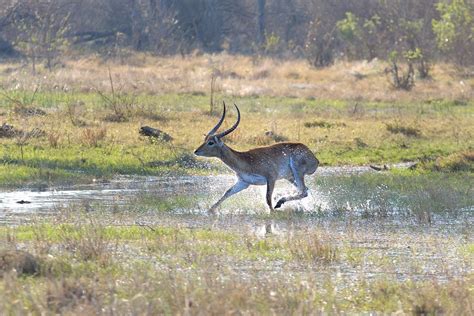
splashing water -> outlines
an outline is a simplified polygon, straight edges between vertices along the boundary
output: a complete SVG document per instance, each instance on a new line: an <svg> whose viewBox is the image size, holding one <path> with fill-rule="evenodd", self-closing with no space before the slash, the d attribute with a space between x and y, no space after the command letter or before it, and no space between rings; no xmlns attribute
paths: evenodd
<svg viewBox="0 0 474 316"><path fill-rule="evenodd" d="M36 215L54 214L58 208L79 205L85 210L121 208L125 211L143 211L150 212L165 211L176 214L186 214L203 215L224 193L236 181L232 175L218 176L146 177L121 177L109 182L63 188L54 188L43 191L27 190L0 192L0 224L10 223ZM444 178L435 179L418 177L393 179L390 175L366 171L359 167L353 168L322 168L313 176L306 178L309 189L307 197L301 200L286 202L278 213L291 210L303 213L316 213L329 214L346 210L357 215L392 215L430 211L445 212L462 212L471 222L474 203L468 187L460 190L456 177L448 181ZM266 186L252 186L247 189L231 197L222 204L219 210L220 215L269 214L265 199ZM283 196L288 196L296 193L294 186L285 181L278 181L273 197L274 204Z"/></svg>

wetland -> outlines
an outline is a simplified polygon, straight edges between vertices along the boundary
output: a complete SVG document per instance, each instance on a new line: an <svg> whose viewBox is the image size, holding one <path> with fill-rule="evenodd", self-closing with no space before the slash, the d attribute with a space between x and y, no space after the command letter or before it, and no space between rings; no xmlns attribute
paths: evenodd
<svg viewBox="0 0 474 316"><path fill-rule="evenodd" d="M324 99L290 88L310 74L312 80L324 75L317 70L301 70L297 78L274 73L273 80L255 79L251 62L245 62L250 70L236 78L220 78L222 86L213 97L238 103L242 113L242 125L224 141L239 151L287 140L306 143L322 163L315 174L306 179L310 195L299 202L288 202L281 210L269 213L264 201L264 187L254 186L226 200L214 216L206 211L235 182L234 176L218 160L195 158L191 153L202 141L203 135L218 119L218 110L210 108L207 87L209 61L227 71L229 56L208 56L185 60L143 58L156 63L157 67L129 66L112 62L68 61L63 68L30 79L20 65L1 65L0 134L0 312L7 314L356 314L384 313L472 315L474 294L474 141L474 106L471 90L448 89L450 81L461 80L440 66L435 66L433 82L421 82L413 92L397 92L381 87L382 78L369 79L381 94L362 89L344 76L343 66L329 70L350 90L339 96L332 92L329 81L317 87ZM151 138L138 133L143 126L152 126L172 136ZM295 190L289 183L278 181L273 199ZM163 77L162 67L180 64L173 77ZM188 70L193 68L194 82L181 83ZM116 87L111 92L107 67ZM382 69L372 69L380 78ZM227 127L236 118L231 115Z"/></svg>

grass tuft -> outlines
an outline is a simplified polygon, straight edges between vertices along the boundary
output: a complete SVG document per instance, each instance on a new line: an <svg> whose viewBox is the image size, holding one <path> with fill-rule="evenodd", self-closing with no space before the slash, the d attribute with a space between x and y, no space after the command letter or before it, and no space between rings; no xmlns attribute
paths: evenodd
<svg viewBox="0 0 474 316"><path fill-rule="evenodd" d="M87 146L92 147L99 147L101 143L105 139L107 134L107 130L104 126L100 128L86 128L82 133L82 143Z"/></svg>
<svg viewBox="0 0 474 316"><path fill-rule="evenodd" d="M310 233L304 235L290 236L287 241L287 246L290 250L291 254L296 258L300 260L312 261L316 261L326 263L330 263L338 260L339 256L339 248L329 241L322 239L320 234L316 233Z"/></svg>

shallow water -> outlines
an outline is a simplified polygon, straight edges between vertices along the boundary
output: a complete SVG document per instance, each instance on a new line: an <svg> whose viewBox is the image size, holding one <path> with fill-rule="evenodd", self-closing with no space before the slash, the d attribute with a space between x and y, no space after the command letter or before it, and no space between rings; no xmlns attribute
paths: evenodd
<svg viewBox="0 0 474 316"><path fill-rule="evenodd" d="M222 206L217 216L208 215L207 210L235 181L234 176L118 177L109 182L69 187L57 187L44 190L24 190L0 192L0 225L16 225L45 218L53 218L65 210L76 212L103 212L105 225L137 225L145 227L164 226L197 229L223 230L263 238L287 238L295 233L322 232L326 242L337 245L345 258L323 267L317 263L291 267L286 262L272 261L233 262L233 268L241 278L252 278L258 273L279 275L284 272L286 278L303 279L313 270L323 280L325 275L348 286L357 280L387 277L399 280L431 280L444 281L472 274L474 270L471 254L464 249L474 241L474 201L473 187L462 175L448 174L403 177L375 171L367 167L347 168L319 168L315 175L307 178L310 195L303 200L286 204L282 210L270 215L264 201L265 186L255 186L228 199ZM274 201L279 196L289 194L294 190L288 182L279 181L274 194ZM140 255L129 249L119 254L132 259ZM133 214L131 223L123 219L122 214ZM30 203L19 204L22 200Z"/></svg>
<svg viewBox="0 0 474 316"><path fill-rule="evenodd" d="M132 203L134 199L144 193L152 195L156 198L164 198L174 196L195 194L206 188L211 183L232 182L233 177L222 177L184 176L182 177L118 177L108 182L98 182L87 185L79 185L71 187L54 187L43 190L17 190L0 192L0 224L13 223L15 218L21 220L29 217L54 213L58 208L62 208L72 205L82 205L86 207L92 205L104 207L116 206L126 206Z"/></svg>
<svg viewBox="0 0 474 316"><path fill-rule="evenodd" d="M421 216L428 213L427 223L435 219L450 224L457 222L473 222L474 214L473 186L458 187L463 181L450 179L412 178L389 182L389 174L374 171L369 167L320 167L315 175L306 178L306 183L309 189L309 196L303 200L286 203L282 209L283 213L289 210L317 216L340 215L356 215L360 217L378 217L414 215ZM54 215L58 210L71 206L87 211L95 210L120 209L141 212L155 212L164 211L177 215L186 215L207 214L207 209L236 181L233 175L216 176L145 177L135 176L121 176L107 182L96 182L86 185L79 185L68 187L52 187L41 190L26 190L0 191L0 225L17 224L27 221L32 218ZM251 186L250 188L226 200L218 213L226 215L267 214L268 209L264 201L265 186ZM287 181L279 181L273 194L274 201L282 196L294 194L295 190ZM409 164L395 166L406 168ZM449 187L450 182L454 183Z"/></svg>

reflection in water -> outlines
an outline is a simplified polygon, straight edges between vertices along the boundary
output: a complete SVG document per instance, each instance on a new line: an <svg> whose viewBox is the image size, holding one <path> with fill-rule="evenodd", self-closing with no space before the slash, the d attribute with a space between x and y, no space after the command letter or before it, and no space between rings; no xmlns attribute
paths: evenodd
<svg viewBox="0 0 474 316"><path fill-rule="evenodd" d="M258 237L262 238L269 237L282 234L281 233L279 229L278 224L276 224L272 221L268 221L263 224L258 223L254 224L254 229L252 229L253 234Z"/></svg>

